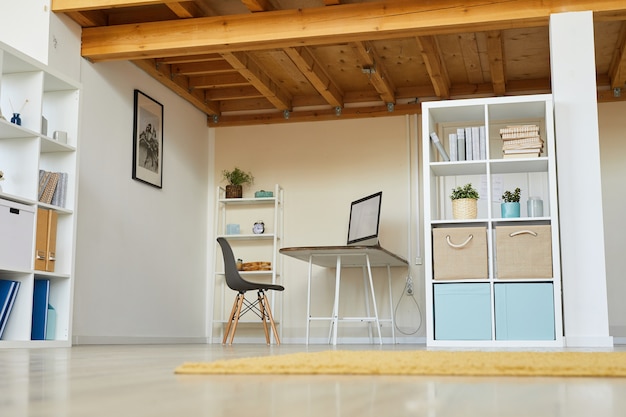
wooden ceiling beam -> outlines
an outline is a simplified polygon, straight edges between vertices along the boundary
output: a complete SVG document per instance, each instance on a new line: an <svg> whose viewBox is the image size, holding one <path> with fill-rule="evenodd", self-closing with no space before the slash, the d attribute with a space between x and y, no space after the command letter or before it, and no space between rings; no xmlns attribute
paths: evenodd
<svg viewBox="0 0 626 417"><path fill-rule="evenodd" d="M501 96L505 94L506 90L506 79L505 74L503 49L501 31L487 31L487 51L493 88L496 95Z"/></svg>
<svg viewBox="0 0 626 417"><path fill-rule="evenodd" d="M249 83L239 72L234 72L232 73L223 73L189 77L189 86L192 88L200 88L202 89L217 88L238 86L249 85Z"/></svg>
<svg viewBox="0 0 626 417"><path fill-rule="evenodd" d="M609 67L608 74L610 79L611 89L619 88L624 89L626 85L626 22L622 22L621 25L620 32L616 47L615 52Z"/></svg>
<svg viewBox="0 0 626 417"><path fill-rule="evenodd" d="M343 107L343 92L341 91L319 63L311 51L305 47L299 48L285 48L284 50L287 55L308 80L311 84L327 102L329 104L336 107Z"/></svg>
<svg viewBox="0 0 626 417"><path fill-rule="evenodd" d="M416 38L424 62L435 91L438 97L446 99L450 97L450 81L441 52L434 36L423 36Z"/></svg>
<svg viewBox="0 0 626 417"><path fill-rule="evenodd" d="M362 72L367 76L370 83L379 94L382 100L386 103L396 103L395 92L395 87L392 82L391 77L388 76L387 71L380 58L377 54L371 42L354 42L352 46L357 55L358 59L362 62Z"/></svg>
<svg viewBox="0 0 626 417"><path fill-rule="evenodd" d="M108 20L106 14L102 12L97 10L92 11L68 12L67 15L76 22L82 27L106 26L108 24Z"/></svg>
<svg viewBox="0 0 626 417"><path fill-rule="evenodd" d="M181 3L180 0L51 0L51 8L53 12L81 11L103 9L122 8L142 6L173 3Z"/></svg>
<svg viewBox="0 0 626 417"><path fill-rule="evenodd" d="M275 9L269 0L240 0L252 13L270 11Z"/></svg>
<svg viewBox="0 0 626 417"><path fill-rule="evenodd" d="M289 95L273 81L269 77L254 60L252 60L248 54L241 52L234 52L230 53L223 53L222 56L231 66L247 79L249 83L259 91L263 95L279 110L291 110L291 99Z"/></svg>
<svg viewBox="0 0 626 417"><path fill-rule="evenodd" d="M234 70L232 65L223 59L220 54L221 61L201 62L196 62L173 64L173 71L179 74L190 75L213 74L218 73L233 72Z"/></svg>
<svg viewBox="0 0 626 417"><path fill-rule="evenodd" d="M332 7L282 10L249 14L194 18L169 21L84 28L82 38L82 55L93 61L151 58L175 55L267 49L327 44L340 40L347 42L492 30L524 27L547 26L552 13L568 11L594 10L600 15L626 13L626 3L622 0L583 0L574 2L565 0L500 0L463 2L456 0L443 0L436 2L395 1L337 5ZM54 0L52 11L61 13L93 9L92 0ZM134 3L117 0L117 6Z"/></svg>
<svg viewBox="0 0 626 417"><path fill-rule="evenodd" d="M191 88L188 83L188 77L182 76L178 76L171 72L171 66L166 64L159 64L153 59L147 60L137 60L132 62L154 78L158 80L164 85L176 93L185 100L189 102L201 111L207 114L219 114L219 104L207 101L204 95L204 91Z"/></svg>
<svg viewBox="0 0 626 417"><path fill-rule="evenodd" d="M226 88L222 88L206 90L205 92L206 98L213 101L234 100L256 98L262 98L266 97L262 94L255 88L253 86L247 85L248 86L243 86Z"/></svg>
<svg viewBox="0 0 626 417"><path fill-rule="evenodd" d="M238 115L221 115L216 124L210 120L208 124L211 127L219 127L242 126L256 124L268 124L291 123L329 120L352 119L397 116L421 113L421 105L417 104L403 104L401 105L396 105L393 112L389 112L386 105L374 106L344 108L341 115L337 116L333 108L317 110L300 110L290 113L288 118L285 118L284 114L279 112L266 113L262 114Z"/></svg>
<svg viewBox="0 0 626 417"><path fill-rule="evenodd" d="M166 5L171 11L175 13L177 17L185 19L186 18L200 17L204 16L202 12L196 4L192 1L185 1L183 2L167 2Z"/></svg>

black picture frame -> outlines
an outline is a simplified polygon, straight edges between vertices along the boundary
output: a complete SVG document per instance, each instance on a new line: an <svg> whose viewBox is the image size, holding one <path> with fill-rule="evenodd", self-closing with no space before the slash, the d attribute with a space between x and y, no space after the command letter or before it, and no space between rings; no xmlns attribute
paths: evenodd
<svg viewBox="0 0 626 417"><path fill-rule="evenodd" d="M134 90L133 153L132 178L158 188L162 188L163 170L163 105L149 96L137 89Z"/></svg>

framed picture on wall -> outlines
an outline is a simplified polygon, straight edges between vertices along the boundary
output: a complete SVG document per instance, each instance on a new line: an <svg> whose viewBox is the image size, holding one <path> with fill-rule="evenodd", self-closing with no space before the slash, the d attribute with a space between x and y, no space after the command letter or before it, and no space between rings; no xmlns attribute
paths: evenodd
<svg viewBox="0 0 626 417"><path fill-rule="evenodd" d="M162 188L163 168L163 105L136 89L134 91L134 122L133 145L133 155L132 178L158 188Z"/></svg>

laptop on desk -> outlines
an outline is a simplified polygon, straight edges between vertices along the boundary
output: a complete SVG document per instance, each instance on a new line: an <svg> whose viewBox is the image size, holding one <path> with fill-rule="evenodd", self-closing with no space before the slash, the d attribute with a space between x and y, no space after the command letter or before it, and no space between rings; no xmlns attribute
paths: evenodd
<svg viewBox="0 0 626 417"><path fill-rule="evenodd" d="M348 231L347 246L380 246L378 235L379 231L380 215L382 199L382 190L371 195L355 200L351 204Z"/></svg>

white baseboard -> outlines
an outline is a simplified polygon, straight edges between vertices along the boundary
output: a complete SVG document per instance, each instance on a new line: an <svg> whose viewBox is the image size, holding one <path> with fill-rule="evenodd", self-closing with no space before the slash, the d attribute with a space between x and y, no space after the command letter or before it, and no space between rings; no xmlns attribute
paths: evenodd
<svg viewBox="0 0 626 417"><path fill-rule="evenodd" d="M138 337L116 336L78 336L74 335L72 339L72 345L126 345L171 344L208 344L208 339L204 337L191 337L187 338L181 337Z"/></svg>
<svg viewBox="0 0 626 417"><path fill-rule="evenodd" d="M564 339L566 347L594 348L612 348L614 345L614 341L613 337L609 336L604 336L596 337L592 336L588 337L584 336L580 337L575 336L573 337L565 337Z"/></svg>

